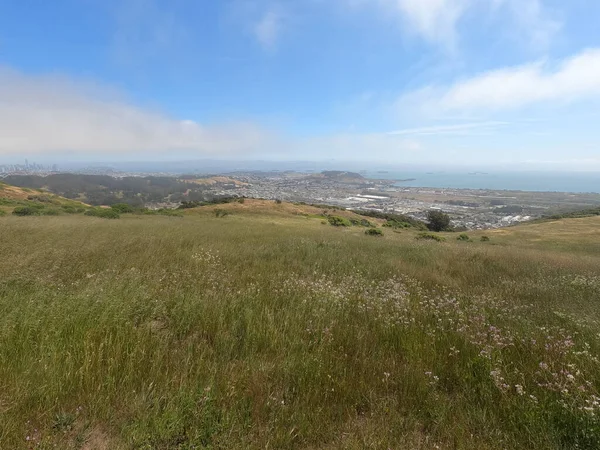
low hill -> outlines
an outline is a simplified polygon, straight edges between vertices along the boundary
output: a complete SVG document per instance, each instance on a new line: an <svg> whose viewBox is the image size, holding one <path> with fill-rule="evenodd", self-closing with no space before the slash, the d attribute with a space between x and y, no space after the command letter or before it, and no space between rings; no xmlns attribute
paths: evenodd
<svg viewBox="0 0 600 450"><path fill-rule="evenodd" d="M58 215L62 213L67 213L82 212L90 206L81 202L65 198L40 189L32 189L13 186L0 182L0 214L4 214L12 212L17 208L29 208L41 214L52 215Z"/></svg>
<svg viewBox="0 0 600 450"><path fill-rule="evenodd" d="M351 184L362 183L367 181L361 174L353 172L341 171L324 171L318 174L311 175L310 178L318 180L330 181L334 181L340 183L353 183Z"/></svg>
<svg viewBox="0 0 600 450"><path fill-rule="evenodd" d="M23 188L42 189L70 199L79 200L94 206L111 205L124 202L133 206L142 207L149 203L177 202L185 200L205 200L204 192L210 187L210 182L219 183L225 181L218 177L198 183L188 180L171 177L159 177L155 176L141 177L114 177L106 175L93 175L69 173L62 173L45 176L31 175L15 175L6 177L5 181L9 184Z"/></svg>
<svg viewBox="0 0 600 450"><path fill-rule="evenodd" d="M368 218L372 226L361 226L355 213L312 206L248 200L182 210L183 217L124 215L113 221L79 215L52 217L0 217L0 403L2 448L167 449L215 448L348 449L378 448L439 449L600 449L600 280L599 217L568 219L485 232L429 234L415 228L384 228L385 219ZM350 226L340 226L330 215L349 221Z"/></svg>

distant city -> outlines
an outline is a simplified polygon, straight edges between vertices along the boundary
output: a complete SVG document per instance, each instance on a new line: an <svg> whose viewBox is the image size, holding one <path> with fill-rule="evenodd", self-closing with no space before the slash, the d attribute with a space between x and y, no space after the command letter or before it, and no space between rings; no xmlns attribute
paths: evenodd
<svg viewBox="0 0 600 450"><path fill-rule="evenodd" d="M54 173L59 171L57 164L46 165L33 162L29 162L28 159L25 159L24 164L4 164L0 165L0 175L20 175L33 174L40 175Z"/></svg>

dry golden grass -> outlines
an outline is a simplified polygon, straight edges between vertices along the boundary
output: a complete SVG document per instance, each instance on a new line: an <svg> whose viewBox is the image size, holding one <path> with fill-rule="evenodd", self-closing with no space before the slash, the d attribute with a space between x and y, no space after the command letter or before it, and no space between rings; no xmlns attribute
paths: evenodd
<svg viewBox="0 0 600 450"><path fill-rule="evenodd" d="M215 176L215 177L192 179L187 179L181 180L187 183L197 184L204 185L208 185L210 186L218 184L234 184L239 187L248 186L248 183L243 182L239 180L228 177L222 176Z"/></svg>
<svg viewBox="0 0 600 450"><path fill-rule="evenodd" d="M42 191L35 190L23 188L18 187L5 184L0 182L0 198L12 200L26 200L28 196L42 193Z"/></svg>

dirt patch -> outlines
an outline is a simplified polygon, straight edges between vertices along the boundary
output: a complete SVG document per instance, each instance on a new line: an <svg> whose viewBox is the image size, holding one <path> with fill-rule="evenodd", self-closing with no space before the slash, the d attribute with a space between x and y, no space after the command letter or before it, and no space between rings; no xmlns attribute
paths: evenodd
<svg viewBox="0 0 600 450"><path fill-rule="evenodd" d="M86 438L85 442L81 448L81 450L113 450L119 448L116 444L115 440L110 437L103 429L99 427L94 427L88 434Z"/></svg>

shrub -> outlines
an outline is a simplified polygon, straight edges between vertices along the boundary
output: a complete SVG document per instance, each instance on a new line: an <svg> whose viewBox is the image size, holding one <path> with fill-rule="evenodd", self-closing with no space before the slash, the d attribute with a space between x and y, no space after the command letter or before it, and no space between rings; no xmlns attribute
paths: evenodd
<svg viewBox="0 0 600 450"><path fill-rule="evenodd" d="M280 199L276 199L275 202L277 204L281 204L282 202L282 200Z"/></svg>
<svg viewBox="0 0 600 450"><path fill-rule="evenodd" d="M12 213L12 214L18 216L26 216L39 215L39 209L29 206L19 206L15 208L14 209Z"/></svg>
<svg viewBox="0 0 600 450"><path fill-rule="evenodd" d="M359 226L371 228L375 228L376 226L372 223L369 221L365 219L357 220L359 219L350 219L351 224L355 226Z"/></svg>
<svg viewBox="0 0 600 450"><path fill-rule="evenodd" d="M369 210L359 210L353 210L355 213L363 216L384 219L391 223L388 226L394 227L394 222L399 224L402 223L407 223L411 227L421 230L427 230L427 227L425 223L421 221L405 215Z"/></svg>
<svg viewBox="0 0 600 450"><path fill-rule="evenodd" d="M49 209L44 209L40 210L40 214L42 215L49 216L57 216L61 214L61 211L55 208L47 208Z"/></svg>
<svg viewBox="0 0 600 450"><path fill-rule="evenodd" d="M226 216L230 214L230 213L224 210L220 209L216 209L214 212L216 217L219 218L225 217Z"/></svg>
<svg viewBox="0 0 600 450"><path fill-rule="evenodd" d="M347 219L342 217L336 216L328 216L328 220L329 222L332 226L341 227L348 227L352 226L352 223Z"/></svg>
<svg viewBox="0 0 600 450"><path fill-rule="evenodd" d="M446 239L443 237L431 233L421 232L423 233L419 233L416 237L417 240L433 240L437 242L444 242Z"/></svg>
<svg viewBox="0 0 600 450"><path fill-rule="evenodd" d="M460 234L457 238L458 241L469 242L471 241L470 237L466 234Z"/></svg>
<svg viewBox="0 0 600 450"><path fill-rule="evenodd" d="M490 240L491 239L487 236L481 236L480 241L483 242L489 242Z"/></svg>
<svg viewBox="0 0 600 450"><path fill-rule="evenodd" d="M90 216L108 219L119 219L120 217L119 213L112 209L106 208L93 208L95 209L90 209L84 213L86 216Z"/></svg>
<svg viewBox="0 0 600 450"><path fill-rule="evenodd" d="M163 208L155 210L151 210L146 208L144 208L139 211L144 215L161 215L175 217L184 217L182 216L184 215L177 211L179 210Z"/></svg>
<svg viewBox="0 0 600 450"><path fill-rule="evenodd" d="M245 203L245 199L244 197L240 197L237 201L239 202L237 203L243 204Z"/></svg>
<svg viewBox="0 0 600 450"><path fill-rule="evenodd" d="M132 213L134 212L134 208L130 205L125 203L119 203L111 205L111 209L115 211L120 214L128 213Z"/></svg>
<svg viewBox="0 0 600 450"><path fill-rule="evenodd" d="M54 201L50 196L46 195L31 195L27 197L27 200L31 201L35 201L45 203L53 203Z"/></svg>
<svg viewBox="0 0 600 450"><path fill-rule="evenodd" d="M427 212L427 218L428 222L427 226L429 230L437 232L449 230L450 228L450 217L446 214L441 211L432 210Z"/></svg>
<svg viewBox="0 0 600 450"><path fill-rule="evenodd" d="M387 227L395 229L403 229L410 228L413 226L409 223L404 221L399 221L395 219L388 219L382 226Z"/></svg>
<svg viewBox="0 0 600 450"><path fill-rule="evenodd" d="M370 228L365 231L366 236L367 235L372 236L383 236L383 234L382 230L375 228Z"/></svg>
<svg viewBox="0 0 600 450"><path fill-rule="evenodd" d="M7 213L5 212L7 211L1 210L0 211L0 217L5 216L6 216Z"/></svg>

